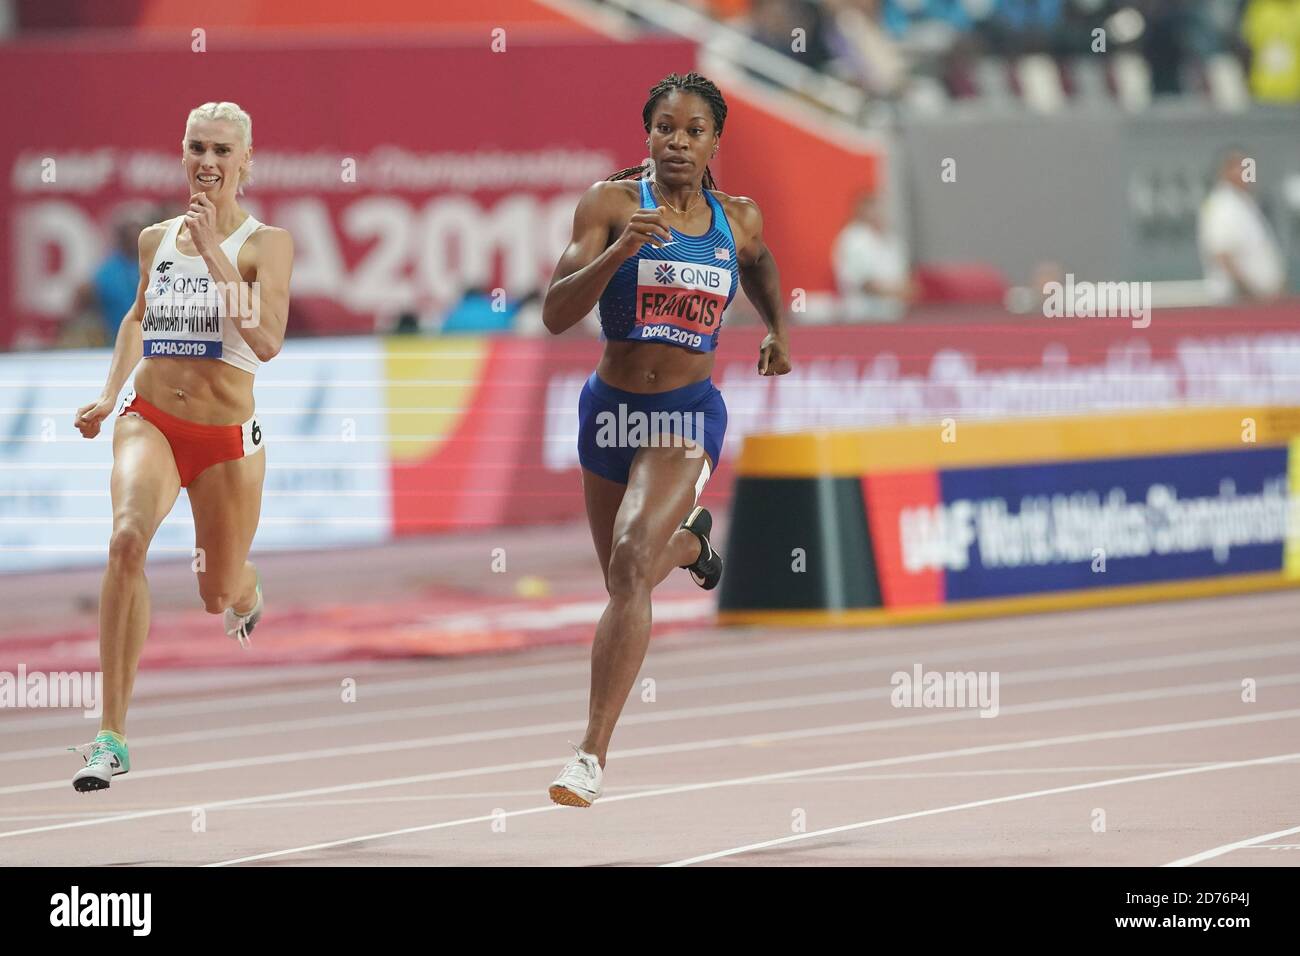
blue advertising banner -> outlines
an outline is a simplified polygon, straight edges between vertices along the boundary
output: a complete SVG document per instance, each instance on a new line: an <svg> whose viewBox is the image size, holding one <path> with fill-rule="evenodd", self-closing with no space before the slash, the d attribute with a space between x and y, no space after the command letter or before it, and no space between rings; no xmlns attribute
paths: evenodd
<svg viewBox="0 0 1300 956"><path fill-rule="evenodd" d="M1217 452L1088 460L1075 462L945 470L939 473L941 503L926 524L944 534L944 593L948 601L1281 570L1288 515L1288 448L1265 447Z"/></svg>

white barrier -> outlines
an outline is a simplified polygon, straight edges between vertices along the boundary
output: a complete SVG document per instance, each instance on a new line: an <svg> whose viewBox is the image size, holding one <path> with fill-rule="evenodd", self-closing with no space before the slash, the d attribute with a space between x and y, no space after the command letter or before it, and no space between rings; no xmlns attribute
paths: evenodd
<svg viewBox="0 0 1300 956"><path fill-rule="evenodd" d="M258 417L266 433L268 464L261 519L253 550L284 550L379 542L389 537L391 521L383 347L379 339L299 340L259 371L256 387ZM112 426L108 422L95 440L84 440L73 426L74 411L98 395L108 368L109 350L72 351L0 355L0 571L23 571L98 564L105 559L111 524L109 483L112 461ZM152 561L192 557L193 525L185 492L159 530L149 554Z"/></svg>

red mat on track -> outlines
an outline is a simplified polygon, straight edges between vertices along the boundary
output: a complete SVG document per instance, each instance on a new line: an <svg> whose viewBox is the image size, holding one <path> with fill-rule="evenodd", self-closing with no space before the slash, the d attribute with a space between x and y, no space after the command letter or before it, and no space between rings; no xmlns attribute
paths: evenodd
<svg viewBox="0 0 1300 956"><path fill-rule="evenodd" d="M488 653L590 641L606 599L602 591L580 599L575 597L502 600L451 590L430 590L409 598L373 603L277 606L269 595L266 612L246 652L224 635L220 617L201 612L155 612L141 667L190 667L300 664L327 661ZM21 662L30 670L93 670L98 668L98 636L94 626L9 636L0 647L0 668ZM689 595L655 597L656 635L707 623L714 614L710 597Z"/></svg>

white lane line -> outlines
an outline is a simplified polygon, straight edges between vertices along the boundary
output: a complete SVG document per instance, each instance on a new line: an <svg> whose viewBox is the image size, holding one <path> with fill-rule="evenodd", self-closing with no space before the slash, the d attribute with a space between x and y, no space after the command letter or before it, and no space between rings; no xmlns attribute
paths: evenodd
<svg viewBox="0 0 1300 956"><path fill-rule="evenodd" d="M586 700L588 689L579 689L480 699L383 711L352 712L353 705L342 705L346 712L332 716L228 726L160 735L132 736L129 742L138 747L188 743L400 721L457 714L497 713L510 709ZM1057 677L1081 677L1181 667L1300 654L1300 642L1280 642L1206 651L1024 671L1005 683L1053 679ZM896 655L804 665L712 674L691 678L662 678L659 687L663 696L682 690L712 689L843 675L901 664ZM994 654L1004 658L1039 655L1044 649L1019 642L978 648L959 648L928 654L923 661L928 665L970 660L972 653ZM65 756L65 752L47 746L0 753L0 762ZM838 700L866 699L888 696L889 688L857 698L849 697ZM1076 647L1090 643L1090 638L1068 642ZM520 736L530 733L529 727L519 728Z"/></svg>
<svg viewBox="0 0 1300 956"><path fill-rule="evenodd" d="M464 791L440 793L424 793L396 796L370 796L353 799L325 799L244 804L225 808L231 812L313 808L344 806L363 806L460 800L493 800L523 797L537 798L538 792L537 786L520 790L478 791ZM17 822L43 820L71 820L98 817L103 814L96 811L40 813L16 815L0 815L0 822ZM665 787L671 784L642 784L608 788L608 792L641 790L649 787Z"/></svg>
<svg viewBox="0 0 1300 956"><path fill-rule="evenodd" d="M806 778L757 781L756 785L782 786L787 784L897 781L981 777L1044 775L1092 772L1114 772L1124 770L1149 770L1155 768L1209 766L1210 761L1193 762L1156 762L1137 764L1088 765L1054 767L1002 768L998 769L897 773L815 775ZM250 811L417 803L436 801L494 799L537 796L537 787L520 790L435 792L390 796L369 796L351 799L323 799L246 804L228 809L234 811ZM98 811L83 811L38 814L0 815L0 822L24 822L41 820L82 819L102 816ZM665 789L676 785L667 783L642 783L635 785L611 786L605 788L606 795L614 793Z"/></svg>
<svg viewBox="0 0 1300 956"><path fill-rule="evenodd" d="M582 730L581 720L474 732L322 750L304 754L286 753L218 762L214 761L148 771L134 771L137 778L159 777L256 766L279 765L295 759L321 759L506 739ZM885 696L887 690L875 689L869 691L837 692L696 708L685 708L626 716L623 725L653 724L675 720L818 705ZM743 744L766 744L779 741L901 727L951 722L978 718L977 711L958 710L788 731L773 731L687 746L692 749L731 745L733 740ZM1074 699L1078 706L1098 706L1113 703L1172 698L1238 687L1233 683L1211 682L1132 692L1121 692ZM1033 713L1060 709L1065 704L1052 698L1043 701L1002 707L1003 714ZM0 788L0 794L46 791L66 787L65 779ZM1300 672L1259 679L1259 687L1300 684ZM1053 677L1072 676L1059 674L1060 669L1052 669ZM657 748L642 748L640 752L654 752Z"/></svg>
<svg viewBox="0 0 1300 956"><path fill-rule="evenodd" d="M975 711L953 711L915 716L704 740L623 750L611 754L611 759L678 753L859 733L873 730L925 725L965 720L982 720ZM233 806L255 802L356 791L475 776L484 774L528 770L554 766L554 757L543 759L360 782L199 804L206 807ZM1038 713L1074 708L1225 692L1240 686L1232 682L1216 682L1068 699L1054 699L1002 708L1002 713ZM14 831L0 832L0 839L73 826L92 825L190 811L195 804L127 814L108 815L80 823ZM1260 679L1263 687L1269 682L1297 683L1299 674Z"/></svg>
<svg viewBox="0 0 1300 956"><path fill-rule="evenodd" d="M780 772L670 787L602 798L601 805L628 800L635 800L729 787L808 777L825 773L1031 749L1104 740L1156 735L1243 724L1300 718L1300 709L1238 717L1211 719L1037 739L885 758L830 766ZM212 866L233 865L398 836L484 822L499 818L565 809L554 804L518 811L453 820L274 851L208 864Z"/></svg>
<svg viewBox="0 0 1300 956"><path fill-rule="evenodd" d="M799 779L760 781L756 784L777 786L813 782L868 782L922 780L953 778L1039 775L1093 772L1113 772L1125 770L1149 770L1155 768L1209 766L1210 761L1192 762L1157 762L1134 764L1092 765L898 773L817 775ZM537 787L519 790L432 792L394 796L369 796L351 799L324 799L248 804L230 808L234 811L316 808L342 806L365 806L476 799L493 799L537 796ZM95 811L18 815L0 815L0 822L90 818L102 815ZM605 787L605 794L665 789L676 785L664 782Z"/></svg>
<svg viewBox="0 0 1300 956"><path fill-rule="evenodd" d="M132 700L141 705L156 701L163 702L172 701L181 696L208 693L227 693L236 689L255 689L274 684L286 690L303 683L333 679L339 668L338 661L325 664L293 664L237 670L228 667L174 668L163 669L147 668L139 672ZM355 661L354 676L386 676L409 671L410 661L372 661Z"/></svg>
<svg viewBox="0 0 1300 956"><path fill-rule="evenodd" d="M449 715L481 713L496 713L506 710L586 700L586 691L574 690L478 700L387 710L364 711L353 714L345 713L333 716L229 726L169 734L130 736L129 744L138 754L141 748L194 743L269 735L289 734L296 731L312 731L342 727L351 728L374 724L414 720ZM66 757L66 752L48 746L0 753L0 762L58 757ZM355 705L339 703L345 711ZM150 771L155 775L164 771ZM569 729L567 723L560 729Z"/></svg>
<svg viewBox="0 0 1300 956"><path fill-rule="evenodd" d="M892 630L871 638L869 644L873 649L897 640L900 646L875 659L883 663L920 660L962 649L974 655L986 653L1014 653L1017 648L1046 651L1093 646L1098 652L1129 647L1134 639L1119 631L1112 641L1088 624L1086 636L1077 634L1086 624L1065 614L1048 621L1036 621L1034 635L981 647L954 643L955 637L938 626L927 632L922 625L906 632L906 641ZM684 663L689 671L703 661L740 659L745 661L829 649L862 647L868 643L861 631L756 643L742 639L745 632L738 632L738 643L705 648L674 643L671 635L661 644L652 640L646 669ZM358 693L370 699L456 688L487 686L552 677L584 677L589 675L589 663L585 656L580 660L461 672L395 680L359 683ZM339 700L340 685L332 683L319 687L295 691L273 690L205 700L134 705L131 712L132 722L190 714L219 713L307 703L333 702ZM1186 637L1182 624L1187 617L1204 624L1205 608L1170 609L1168 613L1149 625L1138 640L1145 645ZM28 716L26 711L6 709L2 725L19 733L52 728L74 733L82 719L69 714ZM1256 634L1294 634L1293 615L1280 614L1276 618L1277 629L1257 627ZM915 646L916 636L936 638L939 642L932 650ZM338 662L338 674L350 677L355 662ZM1064 636L1046 640L1036 635L1063 630ZM1273 617L1252 618L1255 625L1272 625ZM1115 608L1113 612L1128 611L1132 608Z"/></svg>
<svg viewBox="0 0 1300 956"><path fill-rule="evenodd" d="M140 746L164 743L184 743L273 732L279 729L313 729L357 723L487 711L493 712L515 707L586 699L588 688L585 682L582 687L571 690L477 699L374 713L370 712L338 718L306 718L295 721L275 721L262 724L228 726L209 730L147 736L131 736L130 743ZM761 670L730 671L697 677L673 678L660 675L659 682L676 689L712 688L837 674L849 670L867 670L876 666L899 666L901 649L900 653L796 667L783 666ZM993 653L1009 656L1032 655L1052 650L1085 647L1095 643L1091 637L1062 640L1054 647L1048 642L1035 646L1023 641L930 653L925 656L935 663L966 659L970 654ZM361 702L425 688L425 679L394 681L385 686L358 685L358 695ZM0 753L0 761L52 756L52 749L47 747ZM311 701L319 703L324 699L341 704L338 688L330 685L326 693L311 690ZM587 676L590 664L564 665L564 676ZM549 672L529 677L550 676L555 665L543 665ZM71 726L68 718L61 718L61 726ZM132 721L140 719L137 711L132 710ZM245 698L239 698L240 706L247 706Z"/></svg>
<svg viewBox="0 0 1300 956"><path fill-rule="evenodd" d="M667 867L680 867L719 859L807 840L915 819L1062 794L1175 777L1271 764L1300 758L1300 752L1218 763L1207 766L1179 769L1083 783L1008 795L890 816L792 835L692 857L661 865Z"/></svg>
<svg viewBox="0 0 1300 956"><path fill-rule="evenodd" d="M1272 850L1276 849L1295 850L1300 849L1300 844L1256 844L1244 849L1268 849Z"/></svg>
<svg viewBox="0 0 1300 956"><path fill-rule="evenodd" d="M942 778L1033 775L1131 770L1150 770L1156 768L1207 766L1211 761L1194 762L1125 764L1110 765L927 772L829 775L787 780L758 781L763 784L780 785L791 783L822 782L869 782L895 780L920 780ZM425 793L396 796L375 796L338 800L310 800L288 803L249 804L234 809L277 809L283 807L302 808L400 803L413 803L428 800L483 799L506 797L536 796L538 790L534 787L524 790L511 790L476 792ZM664 782L605 787L605 793L667 789L678 785ZM95 814L48 814L48 818L90 816ZM23 817L0 817L0 820L19 820Z"/></svg>
<svg viewBox="0 0 1300 956"><path fill-rule="evenodd" d="M211 761L132 772L135 779L158 778L262 766L278 766L293 762L363 756L403 751L579 732L585 728L586 720L577 720L507 727L488 730L303 751L294 751L220 761ZM866 691L845 691L687 708L678 708L624 716L620 725L628 726L759 712L821 706L861 700L865 698L887 696L878 689ZM69 785L66 779L0 787L0 795L6 795L64 789ZM1292 675L1292 683L1300 683L1300 672Z"/></svg>
<svg viewBox="0 0 1300 956"><path fill-rule="evenodd" d="M807 782L825 783L844 782L870 782L896 780L914 780L1060 774L1094 772L1112 772L1130 770L1145 770L1205 766L1213 761L1185 761L1181 762L1156 762L1133 764L1093 765L1006 768L903 773L857 774L829 775L809 778Z"/></svg>
<svg viewBox="0 0 1300 956"><path fill-rule="evenodd" d="M1300 832L1300 826L1277 831L1217 847L1164 864L1168 867L1185 867L1192 866L1239 849L1248 848L1275 839L1292 835Z"/></svg>
<svg viewBox="0 0 1300 956"><path fill-rule="evenodd" d="M130 737L136 747L188 743L338 727L348 727L454 714L491 713L523 706L546 705L586 699L585 688L507 697L493 697L385 711L365 711L319 717L209 728L205 730ZM1023 672L1007 683L1052 679L1056 676L1092 676L1130 670L1158 670L1300 653L1300 644L1279 642L1219 650L1143 658ZM691 678L663 678L664 691L688 691L832 676L901 665L896 653L883 656L747 671L728 671ZM979 654L996 654L1001 657L1038 656L1051 650L1072 649L1093 645L1091 637L1030 645L1020 642L951 649L925 655L928 664L968 661ZM65 756L62 750L46 747L0 752L0 762ZM0 789L0 793L21 791Z"/></svg>
<svg viewBox="0 0 1300 956"><path fill-rule="evenodd" d="M586 655L580 659L555 663L529 664L358 684L358 698L366 700L449 689L490 686L548 678L587 677L591 668ZM824 637L704 648L681 646L674 648L652 642L647 664L662 665L685 664L690 671L705 661L740 659L744 661L844 647L864 644L861 632ZM134 705L131 711L132 722L190 714L216 713L304 703L334 702L340 700L340 686L337 682L301 690L274 690L206 700ZM53 728L64 729L75 727L77 720L65 715L23 718L25 711L5 710L5 725L23 731ZM338 676L353 676L355 662L343 661L335 665ZM996 647L1034 642L1024 640Z"/></svg>
<svg viewBox="0 0 1300 956"><path fill-rule="evenodd" d="M199 801L171 808L105 816L82 822L0 832L0 839L75 827L98 825L177 813L189 813L197 806L212 809L269 801L400 786L483 775L555 767L557 759L550 758L366 781L218 801ZM858 733L877 729L905 727L964 720L982 720L974 710L854 723L643 747L611 752L610 759L626 759ZM1229 681L1106 694L1076 698L1054 699L1002 708L1002 714L1027 714L1218 693L1239 689L1239 683ZM900 762L895 757L881 763L837 765L811 772L833 771ZM1300 673L1260 679L1260 687L1272 682L1300 682ZM1282 719L1300 713L1296 711L1270 712L1281 715L1258 718L1228 718L1229 723L1262 719ZM783 774L767 775L762 779L776 779Z"/></svg>
<svg viewBox="0 0 1300 956"><path fill-rule="evenodd" d="M316 760L548 735L582 730L585 721L572 720L346 746L287 752L134 771L136 780ZM1266 658L1300 653L1300 647L1284 643L1148 658L1025 671L1002 683L1011 687L1094 676L1124 674L1146 670L1161 670L1227 660ZM624 727L672 721L811 707L888 698L893 692L892 686L881 685L862 690L829 692L698 707L677 708L627 715L620 721ZM65 788L66 779L60 779L0 787L0 796ZM466 702L465 709L473 712L494 711L502 702L489 700ZM1296 683L1297 674L1260 679L1258 686ZM345 727L368 721L338 717L312 720L342 720ZM54 751L45 751L40 756L56 756ZM772 673L779 680L780 668Z"/></svg>
<svg viewBox="0 0 1300 956"><path fill-rule="evenodd" d="M895 781L1102 772L1178 767L1209 766L1211 761L1192 762L1155 762L1136 764L1085 765L1047 767L1022 767L975 770L893 773L812 775L806 778L757 781L756 785L782 786L788 784ZM434 792L388 796L371 796L349 799L324 799L246 804L228 809L234 811L250 811L418 803L434 801L493 799L537 796L537 787L525 789L485 791ZM42 820L86 819L102 816L98 811L39 813L0 816L0 822L24 822ZM605 794L665 789L676 785L664 782L605 787ZM1254 848L1294 848L1288 845L1262 845Z"/></svg>

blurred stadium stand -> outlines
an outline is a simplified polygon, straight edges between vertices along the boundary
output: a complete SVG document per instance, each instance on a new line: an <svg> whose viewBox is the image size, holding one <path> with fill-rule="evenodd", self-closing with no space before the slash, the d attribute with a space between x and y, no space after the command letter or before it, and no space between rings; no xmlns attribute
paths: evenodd
<svg viewBox="0 0 1300 956"><path fill-rule="evenodd" d="M689 28L722 46L724 32L700 28L691 15L701 16L791 60L864 91L863 109L883 98L932 110L952 100L999 103L1011 98L1026 108L1051 112L1077 105L1111 104L1123 108L1140 108L1160 97L1182 97L1236 109L1247 86L1259 102L1300 103L1300 4L1290 0L597 0L639 21L666 29ZM825 106L842 110L854 100L826 85ZM779 80L779 69L763 63L754 65L754 73ZM819 85L805 79L801 88L813 92ZM802 39L791 42L794 30L802 30Z"/></svg>
<svg viewBox="0 0 1300 956"><path fill-rule="evenodd" d="M1240 144L1259 164L1256 198L1285 258L1290 292L1300 276L1300 0L437 0L372 0L360 7L346 0L251 1L203 10L202 23L220 49L267 53L291 45L314 70L349 48L439 51L480 47L491 29L506 28L512 43L571 54L582 43L642 50L651 66L610 80L605 100L584 92L583 115L619 128L588 150L615 168L637 159L636 116L645 89L663 73L697 68L719 82L733 104L726 155L718 164L720 188L760 199L787 286L807 293L792 319L820 324L854 318L838 299L830 251L863 191L879 193L908 250L916 292L902 318L919 321L963 303L1023 302L1025 287L1053 268L1102 281L1152 280L1169 302L1191 306L1203 300L1195 221L1223 148ZM407 296L371 302L330 289L355 286L357 253L340 243L347 272L295 290L295 333L330 334L394 330L436 332L473 289L505 288L515 302L542 290L562 237L558 210L524 217L543 238L522 254L528 262L508 268L494 246L487 272L462 269ZM194 29L193 6L181 0L0 0L0 56L19 77L21 56L87 55L173 44ZM67 328L90 301L83 291L111 246L116 203L104 198L83 207L103 235L96 253L30 252L23 262L57 260L68 275L38 295L25 295L0 276L0 349L83 342ZM303 149L411 149L420 136L392 123L391 142L374 132L305 139ZM578 184L473 194L480 208L503 209L512 201L571 203ZM337 227L340 204L282 184L283 200L265 179L249 193L254 203L270 195L272 213L317 202ZM9 145L7 179L41 147L92 151L96 142L68 140ZM480 135L419 144L425 157L504 146ZM29 237L18 234L28 192L8 196L12 259ZM474 191L452 187L406 191L410 209ZM550 131L509 145L524 154L562 147L567 136ZM168 194L160 187L114 199L159 202ZM571 85L590 83L578 57L566 69ZM517 332L537 334L527 308L518 310ZM385 108L388 116L424 122L417 112ZM741 298L733 322L754 321ZM485 96L522 96L506 83ZM414 245L402 269L420 273ZM946 161L954 160L954 179L940 177ZM58 95L82 96L73 83Z"/></svg>

